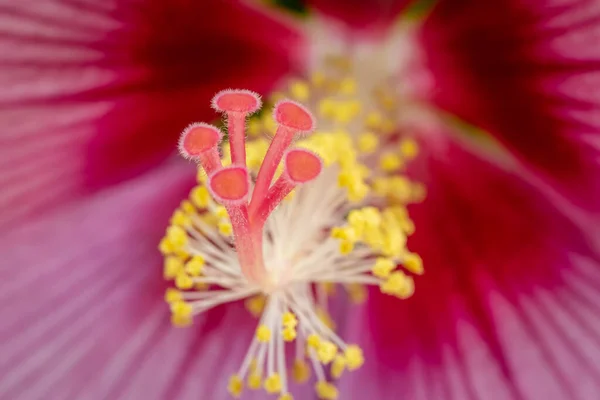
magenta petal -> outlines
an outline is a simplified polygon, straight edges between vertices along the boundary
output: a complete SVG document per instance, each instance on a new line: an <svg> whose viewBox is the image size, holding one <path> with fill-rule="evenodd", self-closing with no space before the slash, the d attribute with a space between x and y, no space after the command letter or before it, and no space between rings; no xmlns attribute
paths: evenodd
<svg viewBox="0 0 600 400"><path fill-rule="evenodd" d="M600 174L598 144L593 142L600 129L598 110L600 106L600 48L597 44L600 33L600 10L596 1L580 0L565 0L557 3L543 0L526 2L519 0L487 1L467 0L441 0L424 25L421 34L427 66L432 72L435 90L431 95L436 104L473 124L479 125L497 137L546 180L578 206L597 211L600 204Z"/></svg>
<svg viewBox="0 0 600 400"><path fill-rule="evenodd" d="M594 399L589 395L600 391L600 369L594 361L600 357L600 272L597 253L589 245L585 236L541 195L512 173L504 171L455 144L445 144L436 153L425 154L421 172L427 179L428 196L424 203L411 208L417 231L408 244L410 248L423 256L426 274L416 279L416 292L412 299L402 301L381 295L374 295L369 306L369 323L372 329L362 341L375 343L368 350L375 359L369 362L378 377L383 398L399 388L411 399L562 399L571 398Z"/></svg>
<svg viewBox="0 0 600 400"><path fill-rule="evenodd" d="M15 218L72 196L136 174L175 151L177 135L191 121L215 119L218 115L204 106L216 92L225 87L242 87L265 93L292 65L292 56L300 51L299 35L280 23L238 1L202 0L110 1L102 2L49 0L40 5L25 1L3 6L0 12L0 82L3 89L0 95L0 122L3 132L0 141L0 184L3 188L3 197L0 201L0 219Z"/></svg>
<svg viewBox="0 0 600 400"><path fill-rule="evenodd" d="M384 28L390 25L398 16L400 12L408 6L411 2L410 0L376 0L372 1L356 0L308 0L306 3L320 12L339 20L351 28L360 31L376 31Z"/></svg>

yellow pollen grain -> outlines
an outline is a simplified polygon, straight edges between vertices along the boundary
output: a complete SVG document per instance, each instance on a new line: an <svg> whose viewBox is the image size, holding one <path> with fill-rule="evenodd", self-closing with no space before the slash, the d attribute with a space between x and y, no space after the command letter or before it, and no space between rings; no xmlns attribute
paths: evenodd
<svg viewBox="0 0 600 400"><path fill-rule="evenodd" d="M176 327L183 328L191 326L193 321L191 317L184 316L173 314L172 313L170 320L171 320L171 324Z"/></svg>
<svg viewBox="0 0 600 400"><path fill-rule="evenodd" d="M395 171L399 169L403 166L403 162L401 158L397 154L393 153L387 153L382 155L379 161L380 161L379 165L382 170L386 172L391 172Z"/></svg>
<svg viewBox="0 0 600 400"><path fill-rule="evenodd" d="M393 270L396 268L396 263L392 260L388 258L378 257L372 269L372 274L380 278L388 278Z"/></svg>
<svg viewBox="0 0 600 400"><path fill-rule="evenodd" d="M318 397L323 400L336 400L339 394L337 388L332 384L328 382L324 381L320 381L315 385L315 389Z"/></svg>
<svg viewBox="0 0 600 400"><path fill-rule="evenodd" d="M295 359L292 369L292 378L298 383L303 383L307 381L310 377L310 369L308 365L304 360L300 359Z"/></svg>
<svg viewBox="0 0 600 400"><path fill-rule="evenodd" d="M337 353L337 346L333 343L329 341L321 341L317 349L317 357L321 363L325 365L329 364L333 360Z"/></svg>
<svg viewBox="0 0 600 400"><path fill-rule="evenodd" d="M185 272L189 275L193 277L196 277L201 275L205 262L204 258L201 256L197 255L187 262L185 266Z"/></svg>
<svg viewBox="0 0 600 400"><path fill-rule="evenodd" d="M355 80L351 78L345 78L340 82L340 86L339 89L342 94L347 95L351 95L355 94L357 84Z"/></svg>
<svg viewBox="0 0 600 400"><path fill-rule="evenodd" d="M360 134L358 137L357 144L358 149L363 153L369 154L374 152L377 148L379 144L379 139L374 133L370 132Z"/></svg>
<svg viewBox="0 0 600 400"><path fill-rule="evenodd" d="M285 327L282 331L282 336L284 340L284 341L289 342L293 341L297 337L297 333L295 328L293 327Z"/></svg>
<svg viewBox="0 0 600 400"><path fill-rule="evenodd" d="M264 382L264 387L267 392L271 394L275 394L280 392L282 387L281 383L281 379L278 373L273 373L273 374L266 378Z"/></svg>
<svg viewBox="0 0 600 400"><path fill-rule="evenodd" d="M399 145L401 154L408 159L413 159L417 156L419 151L419 147L417 143L414 139L410 138L405 138L401 140Z"/></svg>
<svg viewBox="0 0 600 400"><path fill-rule="evenodd" d="M303 102L308 101L310 94L310 89L308 84L304 81L299 80L294 82L290 86L290 92L293 98L298 101Z"/></svg>
<svg viewBox="0 0 600 400"><path fill-rule="evenodd" d="M175 278L175 285L178 289L185 290L191 289L194 285L193 279L187 274L183 271L179 272Z"/></svg>
<svg viewBox="0 0 600 400"><path fill-rule="evenodd" d="M228 390L231 395L236 398L240 397L244 387L243 382L239 375L234 375L230 377L228 385Z"/></svg>
<svg viewBox="0 0 600 400"><path fill-rule="evenodd" d="M170 256L164 259L163 275L164 279L169 280L175 279L177 275L183 271L184 267L183 261L179 258L174 256Z"/></svg>
<svg viewBox="0 0 600 400"><path fill-rule="evenodd" d="M265 296L260 295L255 296L245 300L245 306L248 311L255 317L259 317L262 313L264 309L266 302Z"/></svg>
<svg viewBox="0 0 600 400"><path fill-rule="evenodd" d="M185 231L182 227L172 225L172 226L168 227L167 230L166 236L169 241L175 250L180 249L184 247L187 243L188 239L187 235Z"/></svg>
<svg viewBox="0 0 600 400"><path fill-rule="evenodd" d="M257 328L256 333L256 337L259 342L266 343L270 341L271 337L271 331L266 325L262 324Z"/></svg>
<svg viewBox="0 0 600 400"><path fill-rule="evenodd" d="M262 378L260 374L256 372L254 372L248 375L247 384L249 388L253 390L257 390L261 388L262 384Z"/></svg>
<svg viewBox="0 0 600 400"><path fill-rule="evenodd" d="M321 342L321 341L320 337L316 334L313 333L313 334L308 335L307 340L307 345L310 347L308 348L318 349Z"/></svg>
<svg viewBox="0 0 600 400"><path fill-rule="evenodd" d="M372 111L367 115L365 119L365 123L366 127L370 128L377 129L381 128L383 124L383 116L379 113L375 111Z"/></svg>
<svg viewBox="0 0 600 400"><path fill-rule="evenodd" d="M219 221L218 225L218 229L220 233L224 236L231 236L233 232L232 224L230 222L226 221Z"/></svg>
<svg viewBox="0 0 600 400"><path fill-rule="evenodd" d="M289 312L285 312L282 316L282 325L285 327L289 327L293 328L297 326L298 322L298 321L296 317L293 313Z"/></svg>
<svg viewBox="0 0 600 400"><path fill-rule="evenodd" d="M414 292L414 281L407 275L400 271L396 271L390 275L388 279L380 284L380 288L383 293L390 294L402 299L405 299L411 296Z"/></svg>
<svg viewBox="0 0 600 400"><path fill-rule="evenodd" d="M331 374L333 378L338 379L340 378L343 372L346 367L346 360L344 356L339 354L337 355L336 355L331 365Z"/></svg>
<svg viewBox="0 0 600 400"><path fill-rule="evenodd" d="M183 297L180 291L176 289L172 288L167 288L165 294L164 298L167 303L170 304L183 301Z"/></svg>
<svg viewBox="0 0 600 400"><path fill-rule="evenodd" d="M294 400L292 395L289 393L284 393L286 394L282 394L278 399L279 400Z"/></svg>
<svg viewBox="0 0 600 400"><path fill-rule="evenodd" d="M364 363L364 358L362 349L356 345L349 345L346 349L344 355L345 355L346 365L349 371L355 370L361 367Z"/></svg>
<svg viewBox="0 0 600 400"><path fill-rule="evenodd" d="M404 256L403 262L403 266L409 271L415 274L420 275L424 273L423 263L421 258L418 254L414 253L409 253Z"/></svg>

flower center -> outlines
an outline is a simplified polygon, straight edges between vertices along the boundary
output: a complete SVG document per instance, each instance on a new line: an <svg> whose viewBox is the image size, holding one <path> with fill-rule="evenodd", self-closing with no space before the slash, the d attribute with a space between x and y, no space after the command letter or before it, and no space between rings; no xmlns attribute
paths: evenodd
<svg viewBox="0 0 600 400"><path fill-rule="evenodd" d="M245 386L281 395L279 400L292 400L288 385L288 368L291 364L291 377L300 382L306 381L312 369L317 379L315 388L320 399L337 399L337 388L326 379L328 373L335 380L346 370L355 370L363 364L363 353L357 345L348 344L336 334L333 321L327 310L328 299L337 284L345 288L351 300L362 301L366 295L365 285L378 286L381 292L403 299L411 296L414 290L413 276L423 273L421 259L406 248L407 237L415 230L405 205L423 199L424 188L403 175L404 166L417 154L417 143L396 131L393 109L388 106L395 101L385 87L361 89L342 60L332 60L331 70L314 74L309 80L292 80L287 89L291 98L317 108L321 127L314 134L315 119L305 106L292 100L275 98L274 112L249 116L261 108L258 95L245 90L228 90L217 93L212 106L227 116L229 146L219 147L223 135L217 127L202 123L192 124L183 133L179 144L181 153L199 164L198 184L174 214L166 234L159 247L165 258L164 277L175 282L164 296L172 311L172 322L178 326L188 326L194 316L220 304L244 299L249 311L259 319L257 330L239 370L230 379L229 392L237 398ZM293 362L286 362L286 353L294 353ZM260 134L266 132L272 135L271 142Z"/></svg>

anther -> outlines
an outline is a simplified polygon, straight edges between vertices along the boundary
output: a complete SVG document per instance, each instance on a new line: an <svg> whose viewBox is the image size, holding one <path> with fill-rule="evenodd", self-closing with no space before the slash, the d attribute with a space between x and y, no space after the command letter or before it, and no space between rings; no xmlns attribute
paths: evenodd
<svg viewBox="0 0 600 400"><path fill-rule="evenodd" d="M184 157L198 161L209 175L211 173L221 166L221 164L218 147L223 135L221 131L216 127L212 125L204 123L195 123L188 126L181 134L179 142L179 148L180 152Z"/></svg>

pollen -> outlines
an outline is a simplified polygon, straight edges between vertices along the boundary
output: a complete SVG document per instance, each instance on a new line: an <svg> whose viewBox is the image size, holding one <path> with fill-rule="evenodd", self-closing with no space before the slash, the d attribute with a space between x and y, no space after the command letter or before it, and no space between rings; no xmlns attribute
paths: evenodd
<svg viewBox="0 0 600 400"><path fill-rule="evenodd" d="M256 333L256 337L258 341L263 343L267 343L270 341L271 337L271 333L270 329L266 326L264 325L260 325L257 330Z"/></svg>
<svg viewBox="0 0 600 400"><path fill-rule="evenodd" d="M170 284L163 297L171 312L171 322L178 327L190 326L196 316L216 307L241 300L256 322L255 332L235 331L241 340L248 340L248 350L229 380L228 389L232 397L241 397L244 386L279 396L278 400L291 400L290 379L303 384L314 374L318 398L328 400L338 399L338 389L325 379L329 373L333 380L362 366L365 361L360 346L346 343L336 331L335 315L328 307L333 295L355 304L366 301L369 287L378 288L382 293L404 299L415 291L415 279L424 272L423 259L407 248L408 238L416 230L406 207L423 200L426 191L423 185L404 175L404 167L419 154L416 140L395 129L395 109L383 105L400 104L386 86L376 89L362 87L347 60L339 59L308 77L290 80L281 91L267 99L267 104L275 104L273 112L257 112L263 104L261 98L251 91L230 89L217 93L212 102L213 108L223 114L227 129L226 137L218 127L204 123L191 124L182 134L179 144L181 154L196 163L196 185L174 211L158 249L164 257L163 276Z"/></svg>
<svg viewBox="0 0 600 400"><path fill-rule="evenodd" d="M242 393L244 385L242 380L238 375L234 375L230 377L230 378L228 386L228 390L231 395L236 398L240 397Z"/></svg>

